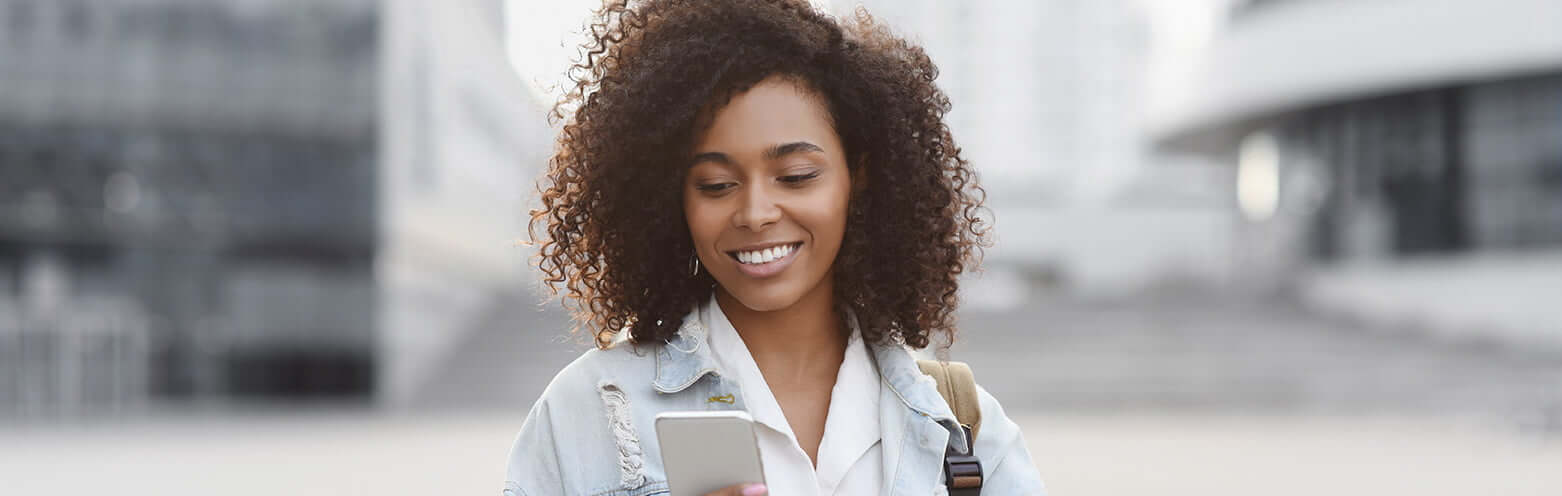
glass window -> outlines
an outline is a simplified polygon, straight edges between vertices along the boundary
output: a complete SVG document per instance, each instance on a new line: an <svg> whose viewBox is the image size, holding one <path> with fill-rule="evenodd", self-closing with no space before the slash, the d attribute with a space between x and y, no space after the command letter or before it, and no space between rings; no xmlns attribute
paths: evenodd
<svg viewBox="0 0 1562 496"><path fill-rule="evenodd" d="M1498 248L1518 248L1562 245L1562 74L1471 86L1467 92L1467 125L1464 132L1469 164L1469 191L1473 237L1477 245Z"/></svg>

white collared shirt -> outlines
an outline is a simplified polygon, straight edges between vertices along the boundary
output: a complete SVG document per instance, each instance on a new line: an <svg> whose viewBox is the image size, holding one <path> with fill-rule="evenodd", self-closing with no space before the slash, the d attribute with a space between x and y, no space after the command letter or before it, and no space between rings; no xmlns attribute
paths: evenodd
<svg viewBox="0 0 1562 496"><path fill-rule="evenodd" d="M721 369L738 381L748 413L754 418L763 469L770 494L777 496L873 495L882 493L882 450L879 417L879 377L855 323L832 391L823 436L817 452L817 469L798 442L778 403L744 342L713 298L700 309L699 316L709 331L708 342L714 357Z"/></svg>

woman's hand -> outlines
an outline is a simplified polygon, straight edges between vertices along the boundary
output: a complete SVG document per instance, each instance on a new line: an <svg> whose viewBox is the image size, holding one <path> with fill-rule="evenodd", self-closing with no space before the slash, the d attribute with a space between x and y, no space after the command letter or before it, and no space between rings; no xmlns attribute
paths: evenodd
<svg viewBox="0 0 1562 496"><path fill-rule="evenodd" d="M768 490L766 486L762 484L738 484L708 493L703 496L764 496L768 495Z"/></svg>

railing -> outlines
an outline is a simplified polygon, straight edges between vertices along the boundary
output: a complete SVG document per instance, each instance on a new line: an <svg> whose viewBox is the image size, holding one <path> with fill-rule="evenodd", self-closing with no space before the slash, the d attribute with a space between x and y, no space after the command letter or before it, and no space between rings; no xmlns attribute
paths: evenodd
<svg viewBox="0 0 1562 496"><path fill-rule="evenodd" d="M148 319L134 306L116 302L68 302L52 319L24 309L14 301L0 298L0 417L35 419L124 414L143 407L149 396L149 372Z"/></svg>

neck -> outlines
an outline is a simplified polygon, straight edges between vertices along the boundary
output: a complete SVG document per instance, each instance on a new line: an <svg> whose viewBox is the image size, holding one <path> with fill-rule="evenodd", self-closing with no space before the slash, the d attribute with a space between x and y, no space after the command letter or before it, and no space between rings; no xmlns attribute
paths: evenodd
<svg viewBox="0 0 1562 496"><path fill-rule="evenodd" d="M750 309L719 287L716 298L721 310L733 325L767 380L800 381L827 376L832 381L844 356L848 335L846 328L833 306L833 293L827 279L817 288L789 307L772 311L758 311Z"/></svg>

